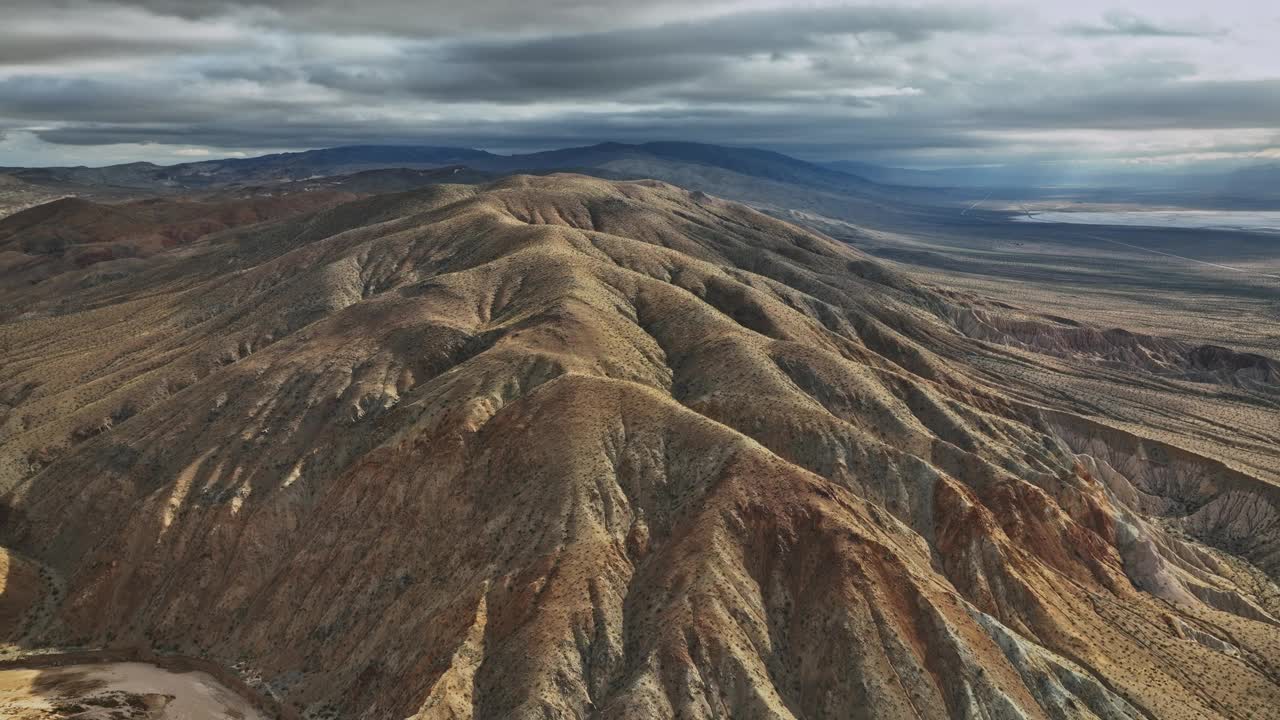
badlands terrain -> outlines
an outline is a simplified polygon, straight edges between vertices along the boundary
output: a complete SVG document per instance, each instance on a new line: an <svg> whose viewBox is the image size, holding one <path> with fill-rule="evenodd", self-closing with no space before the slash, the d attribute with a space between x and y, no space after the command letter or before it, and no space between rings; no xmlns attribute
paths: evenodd
<svg viewBox="0 0 1280 720"><path fill-rule="evenodd" d="M710 159L695 167L629 151L606 174L658 174L691 187L563 173L389 192L399 180L363 175L358 188L318 190L270 165L271 181L304 184L263 210L260 194L108 203L66 199L0 219L0 568L0 631L15 667L39 652L138 652L199 660L252 688L256 704L288 718L1280 718L1280 377L1265 279L1221 297L1253 304L1220 334L1186 321L1154 320L1106 296L1105 259L1015 245L1026 240L986 233L997 217L890 204L882 190L802 168ZM1096 267L1075 280L1097 294L1081 300L1058 275L1021 260L1009 285L990 243L1061 266L1062 258ZM1179 283L1150 267L1117 290L1141 311L1145 283ZM50 686L56 671L29 662L28 695ZM713 183L767 211L710 196ZM938 257L979 257L952 276ZM372 170L343 156L349 178ZM939 230L934 247L920 247L926 226Z"/></svg>

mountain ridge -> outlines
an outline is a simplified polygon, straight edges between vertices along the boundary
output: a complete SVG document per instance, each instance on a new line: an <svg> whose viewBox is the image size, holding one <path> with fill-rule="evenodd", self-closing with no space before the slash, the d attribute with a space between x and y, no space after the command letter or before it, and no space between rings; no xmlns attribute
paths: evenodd
<svg viewBox="0 0 1280 720"><path fill-rule="evenodd" d="M399 145L356 145L265 155L256 157L198 161L161 166L148 163L132 163L96 168L0 168L0 172L31 182L54 181L88 184L141 183L138 187L164 186L205 187L217 183L261 181L267 179L299 181L313 177L302 173L337 175L374 169L403 168L433 168L460 165L481 171L509 173L523 171L581 169L636 155L695 163L780 180L848 186L867 182L859 178L772 151L686 142L656 142L633 144L609 142L521 154L503 155L462 147Z"/></svg>
<svg viewBox="0 0 1280 720"><path fill-rule="evenodd" d="M1067 337L1052 356L1035 352L1052 328L955 313L958 303L825 236L715 197L657 182L553 175L508 177L482 186L440 184L221 232L142 260L121 276L82 286L76 271L24 291L25 318L0 325L0 544L52 570L66 593L13 630L20 645L145 646L233 665L306 717L852 717L1223 718L1261 714L1280 703L1280 594L1271 594L1280 562L1277 485L1256 471L1181 447L1179 417L1128 423L1120 384L1088 415L1053 386L1090 368L1088 337ZM1175 381L1118 365L1101 376L1154 392L1168 385L1201 400L1210 419L1223 393L1257 393L1253 430L1239 432L1261 467L1280 468L1266 435L1269 390ZM1136 338L1128 353L1152 354L1154 340Z"/></svg>

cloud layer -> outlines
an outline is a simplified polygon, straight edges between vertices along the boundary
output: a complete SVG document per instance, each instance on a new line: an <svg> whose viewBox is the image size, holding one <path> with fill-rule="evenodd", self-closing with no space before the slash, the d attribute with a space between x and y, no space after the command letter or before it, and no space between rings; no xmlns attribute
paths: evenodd
<svg viewBox="0 0 1280 720"><path fill-rule="evenodd" d="M1149 161L1205 155L1246 157L1280 145L1280 59L1270 41L1280 29L1280 12L1252 2L1224 0L1209 22L1191 5L1165 2L1118 8L1082 0L1065 9L1059 3L895 5L757 2L660 2L556 0L440 2L365 0L357 8L336 0L137 0L129 2L9 0L0 37L0 164L113 161L126 151L153 159L375 142L473 145L502 151L611 140L683 139L764 146L817 159L857 159L911 165L1092 159Z"/></svg>

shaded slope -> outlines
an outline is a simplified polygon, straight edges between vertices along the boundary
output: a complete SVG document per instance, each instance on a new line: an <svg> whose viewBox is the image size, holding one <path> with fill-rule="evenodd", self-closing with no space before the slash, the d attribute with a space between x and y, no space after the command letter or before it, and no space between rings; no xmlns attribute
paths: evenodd
<svg viewBox="0 0 1280 720"><path fill-rule="evenodd" d="M1152 472L1148 444L1080 417L1025 400L963 361L991 351L955 331L948 304L836 242L730 203L657 183L515 177L484 188L445 186L358 201L307 217L221 234L151 258L132 276L63 294L37 285L28 292L29 319L0 326L2 543L57 569L69 590L54 619L19 638L23 644L146 645L236 664L303 711L370 717L878 717L1184 718L1263 716L1280 704L1280 633L1268 602L1276 528L1255 526L1259 547L1233 548L1215 527L1166 528L1164 499L1198 503L1213 490L1192 471L1212 461L1185 451ZM1257 509L1277 506L1275 485L1225 469L1223 482Z"/></svg>
<svg viewBox="0 0 1280 720"><path fill-rule="evenodd" d="M839 192L882 192L888 190L858 176L770 151L687 142L654 142L638 144L609 143L522 154L500 155L466 148L378 145L336 147L247 158L203 161L166 166L141 163L95 168L0 168L28 182L54 186L142 188L156 190L307 181L380 169L426 169L456 167L494 173L609 170L611 164L644 162L652 165L713 169L759 180Z"/></svg>
<svg viewBox="0 0 1280 720"><path fill-rule="evenodd" d="M0 219L0 270L5 274L0 283L0 298L14 303L11 311L21 312L17 301L29 285L47 281L69 271L118 260L125 263L192 242L202 237L228 229L307 213L354 199L358 195L344 188L324 188L317 192L273 193L230 199L150 199L114 204L99 203L76 197L63 198L33 207ZM103 271L107 276L128 271L116 264ZM0 318L11 313L0 311Z"/></svg>
<svg viewBox="0 0 1280 720"><path fill-rule="evenodd" d="M464 148L416 146L347 146L292 153L279 153L256 157L201 161L164 166L143 162L101 167L0 168L14 177L33 184L85 188L109 187L160 190L168 188L205 188L230 184L263 183L304 180L321 176L346 175L375 169L392 168L421 169L457 165L475 165L498 156L482 151Z"/></svg>

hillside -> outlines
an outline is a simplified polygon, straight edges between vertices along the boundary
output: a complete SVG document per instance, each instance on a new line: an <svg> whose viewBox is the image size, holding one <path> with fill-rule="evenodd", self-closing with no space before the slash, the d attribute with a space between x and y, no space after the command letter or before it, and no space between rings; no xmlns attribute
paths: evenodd
<svg viewBox="0 0 1280 720"><path fill-rule="evenodd" d="M734 203L662 183L554 175L509 177L484 186L439 184L202 236L122 266L115 260L30 283L20 293L23 314L0 328L0 559L16 571L0 629L16 647L140 647L216 661L306 717L421 718L1267 718L1280 702L1280 387L1272 360L1022 312L918 285L848 246Z"/></svg>
<svg viewBox="0 0 1280 720"><path fill-rule="evenodd" d="M14 301L0 312L0 319L22 309L12 290L23 292L33 283L43 282L64 273L111 261L143 258L231 228L303 214L354 199L357 195L346 189L334 187L315 192L269 193L227 199L157 198L110 204L73 197L66 197L32 207L0 219L0 299Z"/></svg>
<svg viewBox="0 0 1280 720"><path fill-rule="evenodd" d="M46 188L42 188L25 182L8 175L0 174L0 219L29 207L57 199L58 193Z"/></svg>
<svg viewBox="0 0 1280 720"><path fill-rule="evenodd" d="M36 185L75 188L124 188L152 190L206 188L237 184L257 184L306 180L324 176L347 175L371 170L391 168L426 169L474 163L497 157L485 152L462 148L388 146L350 146L293 153L272 154L256 157L201 161L164 166L143 162L101 167L0 168L14 177Z"/></svg>

